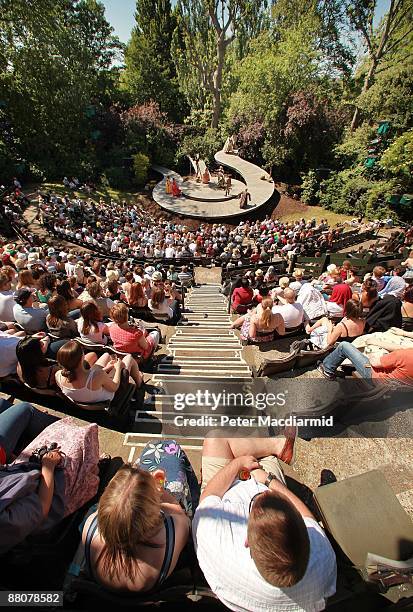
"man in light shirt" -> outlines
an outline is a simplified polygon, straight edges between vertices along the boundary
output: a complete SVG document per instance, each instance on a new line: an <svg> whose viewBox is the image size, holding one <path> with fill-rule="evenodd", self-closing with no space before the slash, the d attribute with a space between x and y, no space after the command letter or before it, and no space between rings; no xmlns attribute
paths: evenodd
<svg viewBox="0 0 413 612"><path fill-rule="evenodd" d="M337 572L335 554L323 530L305 504L288 489L277 456L284 457L285 438L243 439L205 438L202 459L202 493L192 526L195 546L199 564L212 590L229 609L241 612L319 612L325 608L326 599L335 593ZM250 472L249 480L238 480L242 471Z"/></svg>
<svg viewBox="0 0 413 612"><path fill-rule="evenodd" d="M167 246L165 249L165 257L169 259L175 257L175 248L174 250L173 246Z"/></svg>
<svg viewBox="0 0 413 612"><path fill-rule="evenodd" d="M308 319L301 304L296 301L296 296L294 290L288 287L283 292L283 297L279 296L278 298L282 305L277 306L273 306L272 310L273 314L279 313L283 317L286 329L294 328L306 322Z"/></svg>

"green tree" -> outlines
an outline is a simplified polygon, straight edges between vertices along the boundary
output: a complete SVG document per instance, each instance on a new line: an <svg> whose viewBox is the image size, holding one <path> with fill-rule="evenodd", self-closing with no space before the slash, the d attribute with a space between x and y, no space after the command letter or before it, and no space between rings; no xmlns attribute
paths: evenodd
<svg viewBox="0 0 413 612"><path fill-rule="evenodd" d="M8 137L12 139L16 157L26 161L33 170L55 177L68 173L83 174L90 171L90 165L87 160L93 153L91 124L99 106L102 81L110 70L110 66L119 44L112 34L112 29L105 19L103 5L95 0L33 0L28 11L27 3L22 0L4 0L0 5L0 63L7 67L0 75L0 99L2 103L0 120L8 126Z"/></svg>
<svg viewBox="0 0 413 612"><path fill-rule="evenodd" d="M394 176L404 177L411 185L413 182L413 129L410 129L396 139L387 149L383 154L379 162L382 168Z"/></svg>
<svg viewBox="0 0 413 612"><path fill-rule="evenodd" d="M181 86L189 102L197 102L199 110L209 110L211 117L211 128L217 128L221 117L227 52L239 33L242 50L246 48L248 36L256 34L263 25L262 13L266 10L267 4L266 0L179 0L177 6L178 31L176 33L173 48L173 52Z"/></svg>
<svg viewBox="0 0 413 612"><path fill-rule="evenodd" d="M148 156L142 153L136 153L133 157L133 163L135 178L136 182L139 186L144 185L147 179L148 171L150 163Z"/></svg>
<svg viewBox="0 0 413 612"><path fill-rule="evenodd" d="M125 68L121 78L122 87L129 93L134 104L140 104L152 100L157 102L162 112L166 112L172 120L181 120L187 111L184 98L179 90L175 66L171 56L171 46L173 33L176 26L176 20L171 8L170 0L137 0L135 18L137 25L133 28L131 38L125 50Z"/></svg>
<svg viewBox="0 0 413 612"><path fill-rule="evenodd" d="M362 68L364 76L361 95L366 94L375 81L377 72L390 54L411 41L413 33L413 0L390 0L389 8L378 27L374 28L374 19L377 7L377 0L351 0L347 6L347 11L350 22L362 39L367 54ZM361 110L357 102L350 129L354 130L359 126L361 119Z"/></svg>

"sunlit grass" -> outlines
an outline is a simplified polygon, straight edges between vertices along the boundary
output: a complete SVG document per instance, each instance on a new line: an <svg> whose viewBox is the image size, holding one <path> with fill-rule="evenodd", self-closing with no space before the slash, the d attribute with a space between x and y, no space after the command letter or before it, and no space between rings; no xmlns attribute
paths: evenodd
<svg viewBox="0 0 413 612"><path fill-rule="evenodd" d="M326 219L328 224L331 226L334 226L339 223L343 223L345 221L351 220L355 216L351 216L337 213L330 211L318 206L309 206L305 211L301 212L297 212L287 213L280 216L280 219L287 221L294 221L298 220L302 218L309 220L315 218L318 224L322 219Z"/></svg>
<svg viewBox="0 0 413 612"><path fill-rule="evenodd" d="M63 196L68 193L70 197L78 197L81 199L87 199L92 196L95 200L98 196L106 199L124 200L128 201L135 200L139 193L140 192L133 192L114 189L109 187L107 188L98 187L97 191L92 191L90 195L83 191L73 191L66 188L63 184L57 183L44 183L40 184L33 184L25 186L25 192L34 192L38 190L45 191L49 190L56 193L58 195Z"/></svg>

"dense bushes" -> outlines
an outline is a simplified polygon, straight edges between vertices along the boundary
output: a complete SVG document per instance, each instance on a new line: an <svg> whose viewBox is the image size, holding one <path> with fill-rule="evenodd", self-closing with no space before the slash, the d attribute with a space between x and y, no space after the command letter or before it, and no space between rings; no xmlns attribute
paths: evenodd
<svg viewBox="0 0 413 612"><path fill-rule="evenodd" d="M222 148L223 144L223 138L220 134L219 130L208 128L203 135L188 135L184 137L182 143L177 152L176 157L177 161L179 161L186 156L190 155L193 159L198 153L201 159L204 159L207 165L214 163L214 154Z"/></svg>
<svg viewBox="0 0 413 612"><path fill-rule="evenodd" d="M144 185L147 179L148 171L150 163L148 156L142 153L136 153L133 157L133 162L134 174L136 183L140 186Z"/></svg>

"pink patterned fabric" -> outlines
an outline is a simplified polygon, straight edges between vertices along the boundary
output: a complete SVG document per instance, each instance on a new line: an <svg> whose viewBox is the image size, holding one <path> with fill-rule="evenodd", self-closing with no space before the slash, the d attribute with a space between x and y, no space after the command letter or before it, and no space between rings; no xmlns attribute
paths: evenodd
<svg viewBox="0 0 413 612"><path fill-rule="evenodd" d="M66 454L66 464L64 468L65 482L65 516L71 514L92 498L96 494L99 483L98 470L99 452L98 427L95 423L80 428L70 416L55 422L42 431L20 454L16 461L27 461L34 450L42 446L55 442L60 446L62 451Z"/></svg>

